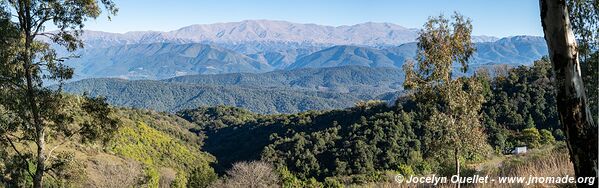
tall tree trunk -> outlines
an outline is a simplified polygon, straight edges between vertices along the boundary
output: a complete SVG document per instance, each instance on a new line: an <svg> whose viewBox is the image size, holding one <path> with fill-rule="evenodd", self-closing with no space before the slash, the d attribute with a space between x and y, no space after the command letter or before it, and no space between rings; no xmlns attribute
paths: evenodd
<svg viewBox="0 0 599 188"><path fill-rule="evenodd" d="M454 157L456 172L456 174L459 178L460 176L460 170L459 153L459 147L455 147L454 150ZM460 188L460 184L459 181L457 184L457 188Z"/></svg>
<svg viewBox="0 0 599 188"><path fill-rule="evenodd" d="M575 174L578 177L597 177L597 170L598 132L586 103L585 92L581 76L581 72L578 58L576 41L571 28L565 0L540 0L541 18L542 25L556 79L557 106L562 126L566 135L571 160L574 164ZM584 187L590 185L584 184L578 184L577 187Z"/></svg>
<svg viewBox="0 0 599 188"><path fill-rule="evenodd" d="M27 98L29 102L31 112L35 128L36 136L37 155L36 162L36 169L35 174L33 178L34 188L41 188L43 183L43 176L45 169L45 162L46 158L45 153L45 132L42 120L41 119L37 102L36 97L36 90L33 82L32 63L33 65L32 54L31 49L32 37L27 37L25 44L25 50L24 67L26 79L27 86L26 91Z"/></svg>
<svg viewBox="0 0 599 188"><path fill-rule="evenodd" d="M45 170L45 162L46 158L45 153L45 130L37 102L36 98L37 86L33 82L35 72L33 62L34 61L32 45L35 36L32 32L34 21L31 14L31 1L25 0L27 1L19 1L19 20L20 26L25 38L25 48L23 54L23 66L25 73L26 84L26 89L25 93L31 112L32 119L35 130L35 142L37 147L36 170L33 179L34 188L42 188L43 184L43 177Z"/></svg>

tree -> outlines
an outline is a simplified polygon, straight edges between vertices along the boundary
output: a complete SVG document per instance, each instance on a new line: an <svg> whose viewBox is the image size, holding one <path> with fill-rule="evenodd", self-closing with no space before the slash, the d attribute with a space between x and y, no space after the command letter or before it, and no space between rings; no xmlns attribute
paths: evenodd
<svg viewBox="0 0 599 188"><path fill-rule="evenodd" d="M567 5L564 0L540 0L540 15L545 38L547 43L555 77L558 111L563 128L567 138L567 143L570 153L571 159L574 165L575 175L579 177L597 177L598 159L597 153L598 143L597 128L590 112L587 106L587 102L578 56L580 52L573 32ZM592 9L589 15L579 15L594 17L593 19L597 20L597 1L594 1L593 6L589 7L577 7L575 8ZM574 5L585 1L570 1L569 5ZM585 26L575 22L578 28ZM578 186L590 186L588 185L578 184ZM596 40L591 36L591 40Z"/></svg>
<svg viewBox="0 0 599 188"><path fill-rule="evenodd" d="M224 180L215 182L211 187L225 187L229 188L242 187L254 188L269 187L279 187L279 177L274 168L271 164L265 162L257 161L250 162L241 162L235 163L231 169L227 171L228 177Z"/></svg>
<svg viewBox="0 0 599 188"><path fill-rule="evenodd" d="M425 121L426 137L432 138L427 145L432 153L449 153L455 164L456 175L460 175L460 157L464 155L479 151L485 151L486 139L483 132L479 113L484 99L482 83L476 77L452 79L453 64L460 64L463 72L467 71L469 58L475 50L471 39L472 26L470 20L455 12L451 22L442 16L429 18L418 38L417 70L414 70L414 63L409 62L404 65L406 76L405 87L416 91L415 95L422 104L421 111L427 113Z"/></svg>
<svg viewBox="0 0 599 188"><path fill-rule="evenodd" d="M2 139L11 146L24 163L20 166L25 169L32 178L34 187L38 188L43 186L44 173L55 170L60 163L52 163L53 159L53 152L60 144L49 150L46 140L52 138L64 143L74 138L78 138L83 141L89 141L104 138L109 135L111 131L116 129L117 122L107 115L111 110L102 99L77 99L73 102L66 102L70 98L62 94L60 88L64 80L71 79L74 70L63 64L65 57L58 57L56 51L51 46L49 42L54 43L65 48L71 52L83 46L80 36L86 20L99 17L103 7L111 16L116 13L117 9L111 0L85 0L73 1L51 0L1 0L0 7L3 33L9 33L9 37L3 35L3 42L9 45L2 45L2 56L0 63L0 83L1 95L0 102L8 112L15 115L8 124L1 126ZM67 109L78 110L88 118L76 119ZM44 84L58 83L60 89L54 90L46 88ZM45 32L47 25L53 25L59 30L51 32ZM28 146L29 143L34 143L34 147L16 147L15 142ZM17 150L35 147L35 151L27 152ZM33 174L29 170L29 162L35 165Z"/></svg>
<svg viewBox="0 0 599 188"><path fill-rule="evenodd" d="M540 133L541 143L542 144L546 145L549 144L554 144L556 142L555 138L552 133L548 130L546 129L541 129Z"/></svg>
<svg viewBox="0 0 599 188"><path fill-rule="evenodd" d="M520 135L518 133L527 128L537 128L540 132L545 129L550 130L559 130L560 126L555 99L555 95L551 69L552 69L550 60L544 57L534 62L533 66L527 66L523 65L508 69L504 75L496 75L489 85L491 94L485 97L486 101L483 105L483 113L485 129L488 135L489 142L497 151L511 152L514 146L522 145Z"/></svg>
<svg viewBox="0 0 599 188"><path fill-rule="evenodd" d="M531 127L533 128L528 128L523 130L522 133L522 139L526 144L529 148L536 148L540 146L541 138L542 135L539 132L537 128Z"/></svg>
<svg viewBox="0 0 599 188"><path fill-rule="evenodd" d="M571 27L578 44L578 53L581 69L581 74L587 96L587 104L595 121L599 118L598 114L599 110L598 102L599 94L599 51L597 51L597 47L599 47L599 0L567 0L566 3L568 10Z"/></svg>
<svg viewBox="0 0 599 188"><path fill-rule="evenodd" d="M567 0L567 5L569 16L571 26L578 44L578 48L577 48L580 61L581 70L581 74L587 96L587 104L595 120L599 119L599 107L598 103L599 97L599 51L596 50L599 46L599 0Z"/></svg>
<svg viewBox="0 0 599 188"><path fill-rule="evenodd" d="M213 171L209 171L202 168L194 168L191 172L188 179L188 183L187 187L192 188L201 188L208 187L210 183L214 182L218 177L217 176Z"/></svg>

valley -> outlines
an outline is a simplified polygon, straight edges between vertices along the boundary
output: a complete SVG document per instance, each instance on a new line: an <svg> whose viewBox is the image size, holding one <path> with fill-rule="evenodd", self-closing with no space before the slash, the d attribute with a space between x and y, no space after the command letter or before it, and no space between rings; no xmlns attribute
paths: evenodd
<svg viewBox="0 0 599 188"><path fill-rule="evenodd" d="M317 1L187 1L125 1L101 0L67 1L13 0L0 2L0 187L117 187L235 188L454 187L592 187L588 182L549 183L453 182L440 184L405 182L405 177L454 177L461 179L480 177L495 179L506 177L574 177L590 180L596 179L597 138L599 62L597 2L543 0L533 3L522 1L473 2Z"/></svg>

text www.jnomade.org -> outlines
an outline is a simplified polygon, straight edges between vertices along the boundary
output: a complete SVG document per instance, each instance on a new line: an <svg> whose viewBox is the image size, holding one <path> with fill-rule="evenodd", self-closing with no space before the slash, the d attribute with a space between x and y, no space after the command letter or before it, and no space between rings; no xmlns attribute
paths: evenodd
<svg viewBox="0 0 599 188"><path fill-rule="evenodd" d="M523 184L527 185L540 184L582 184L595 185L595 177L572 177L567 175L562 177L539 177L535 176L521 177L497 177L483 176L477 175L466 177L461 177L457 175L454 175L450 177L431 175L433 176L413 176L405 177L401 174L395 175L395 180L397 183L418 184L430 184L434 185L451 183L453 184L457 183L464 184L486 184L490 183L509 184Z"/></svg>

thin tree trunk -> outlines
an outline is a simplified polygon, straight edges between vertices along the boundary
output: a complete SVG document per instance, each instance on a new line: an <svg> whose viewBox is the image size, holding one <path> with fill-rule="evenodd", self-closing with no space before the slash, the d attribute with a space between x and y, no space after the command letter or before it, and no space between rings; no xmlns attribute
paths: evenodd
<svg viewBox="0 0 599 188"><path fill-rule="evenodd" d="M576 41L571 28L565 0L540 0L541 18L542 25L556 79L557 105L561 123L566 134L570 157L574 165L575 173L576 177L597 177L597 170L598 132L586 103L585 92L581 76L581 72L578 58ZM590 186L586 184L578 184L577 187L585 187Z"/></svg>
<svg viewBox="0 0 599 188"><path fill-rule="evenodd" d="M35 91L32 79L33 75L32 71L31 46L31 39L26 39L26 56L24 60L25 62L24 64L26 77L27 87L27 96L31 110L35 128L36 134L37 158L36 170L35 174L33 178L34 188L41 188L43 183L43 174L45 169L45 165L44 163L46 158L45 153L45 134L44 127L40 118L39 110L37 104L35 96Z"/></svg>
<svg viewBox="0 0 599 188"><path fill-rule="evenodd" d="M456 147L454 149L454 157L456 172L456 174L459 178L460 176L460 170L459 153L459 149L460 148ZM458 180L457 186L456 184L457 188L460 188L460 184Z"/></svg>
<svg viewBox="0 0 599 188"><path fill-rule="evenodd" d="M35 136L35 140L37 148L36 169L33 179L33 184L34 188L42 188L43 184L43 177L45 169L45 162L46 158L45 153L45 130L37 102L36 97L36 87L33 82L33 78L35 73L33 69L33 57L32 44L34 40L34 37L32 33L33 23L31 12L31 1L19 1L19 18L21 30L24 34L25 40L25 48L23 54L23 66L25 73L27 87L26 88L26 95L30 108L36 135Z"/></svg>

